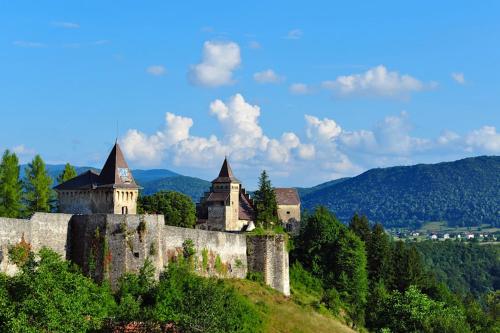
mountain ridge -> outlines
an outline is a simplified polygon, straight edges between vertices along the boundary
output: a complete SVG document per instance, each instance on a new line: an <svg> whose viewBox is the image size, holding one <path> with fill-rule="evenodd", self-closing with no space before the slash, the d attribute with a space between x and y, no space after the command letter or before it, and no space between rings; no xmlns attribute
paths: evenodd
<svg viewBox="0 0 500 333"><path fill-rule="evenodd" d="M451 225L466 226L484 223L500 225L500 208L497 201L500 196L500 156L479 156L448 162L442 162L434 164L421 164L370 169L359 175L305 194L301 197L304 208L311 209L318 205L324 205L338 216L342 221L347 222L354 213L365 214L372 222L382 222L386 227L416 225L431 221L446 221Z"/></svg>

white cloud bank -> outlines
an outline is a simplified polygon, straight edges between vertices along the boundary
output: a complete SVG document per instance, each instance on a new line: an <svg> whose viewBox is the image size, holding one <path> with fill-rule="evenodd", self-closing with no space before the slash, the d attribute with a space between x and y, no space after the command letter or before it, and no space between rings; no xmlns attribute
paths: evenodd
<svg viewBox="0 0 500 333"><path fill-rule="evenodd" d="M201 63L191 66L189 74L190 81L194 84L207 87L215 87L232 84L234 82L233 77L233 71L237 69L241 63L240 47L235 42L222 42L208 41L204 43L203 50L203 54Z"/></svg>
<svg viewBox="0 0 500 333"><path fill-rule="evenodd" d="M262 168L266 168L280 180L290 183L286 178L293 175L296 183L311 184L339 177L355 175L369 168L420 162L433 162L442 160L444 155L450 158L459 158L473 154L500 154L500 136L495 127L485 126L462 135L449 131L444 131L442 135L436 138L420 138L412 135L412 125L407 113L386 117L370 129L346 130L331 118L321 118L311 115L304 115L305 129L304 133L285 132L275 138L267 134L258 122L262 112L260 107L247 102L241 94L237 94L224 101L216 98L209 106L209 112L220 124L221 134L203 137L191 135L191 129L194 125L193 119L166 112L164 129L148 135L136 129L130 129L120 141L128 159L138 165L147 166L172 165L194 169L196 174L211 171L207 176L212 175L223 159L224 155L228 155L233 163L237 165L243 179L247 176L254 178Z"/></svg>
<svg viewBox="0 0 500 333"><path fill-rule="evenodd" d="M324 81L322 87L333 92L338 96L350 96L354 95L386 97L397 97L406 96L414 92L420 91L426 88L431 88L435 86L435 83L425 84L419 80L407 74L401 74L396 71L389 71L384 65L380 65L370 69L363 73L340 76L334 80Z"/></svg>

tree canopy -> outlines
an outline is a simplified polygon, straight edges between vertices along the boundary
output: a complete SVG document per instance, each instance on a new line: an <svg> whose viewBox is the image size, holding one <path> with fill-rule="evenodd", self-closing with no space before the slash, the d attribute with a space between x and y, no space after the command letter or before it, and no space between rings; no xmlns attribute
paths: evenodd
<svg viewBox="0 0 500 333"><path fill-rule="evenodd" d="M76 170L71 164L67 163L66 162L64 170L58 175L57 179L57 183L60 184L69 180L77 176L77 174Z"/></svg>
<svg viewBox="0 0 500 333"><path fill-rule="evenodd" d="M46 169L45 164L40 155L36 155L32 161L32 162L27 165L24 184L26 189L25 198L27 209L29 214L36 212L48 212L52 209L54 194L51 187L52 183L52 179L49 175Z"/></svg>
<svg viewBox="0 0 500 333"><path fill-rule="evenodd" d="M178 192L170 191L161 191L152 195L146 196L140 196L138 202L138 213L160 214L164 215L166 224L169 225L189 228L193 228L196 223L196 215L195 206L190 197Z"/></svg>
<svg viewBox="0 0 500 333"><path fill-rule="evenodd" d="M264 170L260 173L258 189L254 194L254 200L256 211L256 224L265 228L271 228L277 225L279 221L277 211L278 207L276 199L276 195L273 188L267 172Z"/></svg>
<svg viewBox="0 0 500 333"><path fill-rule="evenodd" d="M20 170L19 162L16 154L6 150L3 155L0 165L0 216L11 217L15 218L21 216L22 202L22 183L19 178Z"/></svg>

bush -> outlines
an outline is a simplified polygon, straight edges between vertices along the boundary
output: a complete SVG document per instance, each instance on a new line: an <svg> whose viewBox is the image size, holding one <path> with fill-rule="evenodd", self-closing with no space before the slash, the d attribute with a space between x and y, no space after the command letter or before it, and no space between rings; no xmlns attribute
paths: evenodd
<svg viewBox="0 0 500 333"><path fill-rule="evenodd" d="M99 286L87 277L83 276L79 270L66 261L62 260L60 256L54 252L44 248L39 253L40 260L36 263L32 262L28 265L25 265L18 275L11 277L0 276L0 327L7 332L83 332L101 328L105 319L109 317L114 308L115 304L108 285Z"/></svg>
<svg viewBox="0 0 500 333"><path fill-rule="evenodd" d="M155 292L155 303L152 310L152 320L159 322L173 322L182 332L258 332L262 330L263 323L253 305L242 296L236 293L234 289L226 286L222 280L203 278L195 275L184 265L171 264L168 269L162 276Z"/></svg>

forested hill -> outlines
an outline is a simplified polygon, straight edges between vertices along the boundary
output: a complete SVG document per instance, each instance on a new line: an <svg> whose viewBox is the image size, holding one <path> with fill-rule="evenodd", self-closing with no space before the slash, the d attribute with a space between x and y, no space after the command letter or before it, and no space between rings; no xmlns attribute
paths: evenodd
<svg viewBox="0 0 500 333"><path fill-rule="evenodd" d="M482 156L455 161L432 164L422 164L411 166L372 169L358 176L333 183L328 186L321 186L301 197L303 208L310 209L318 205L323 205L336 214L342 221L348 221L355 212L366 215L372 222L381 222L387 227L416 225L430 221L447 221L450 225L467 226L478 225L484 223L500 226L500 156Z"/></svg>

